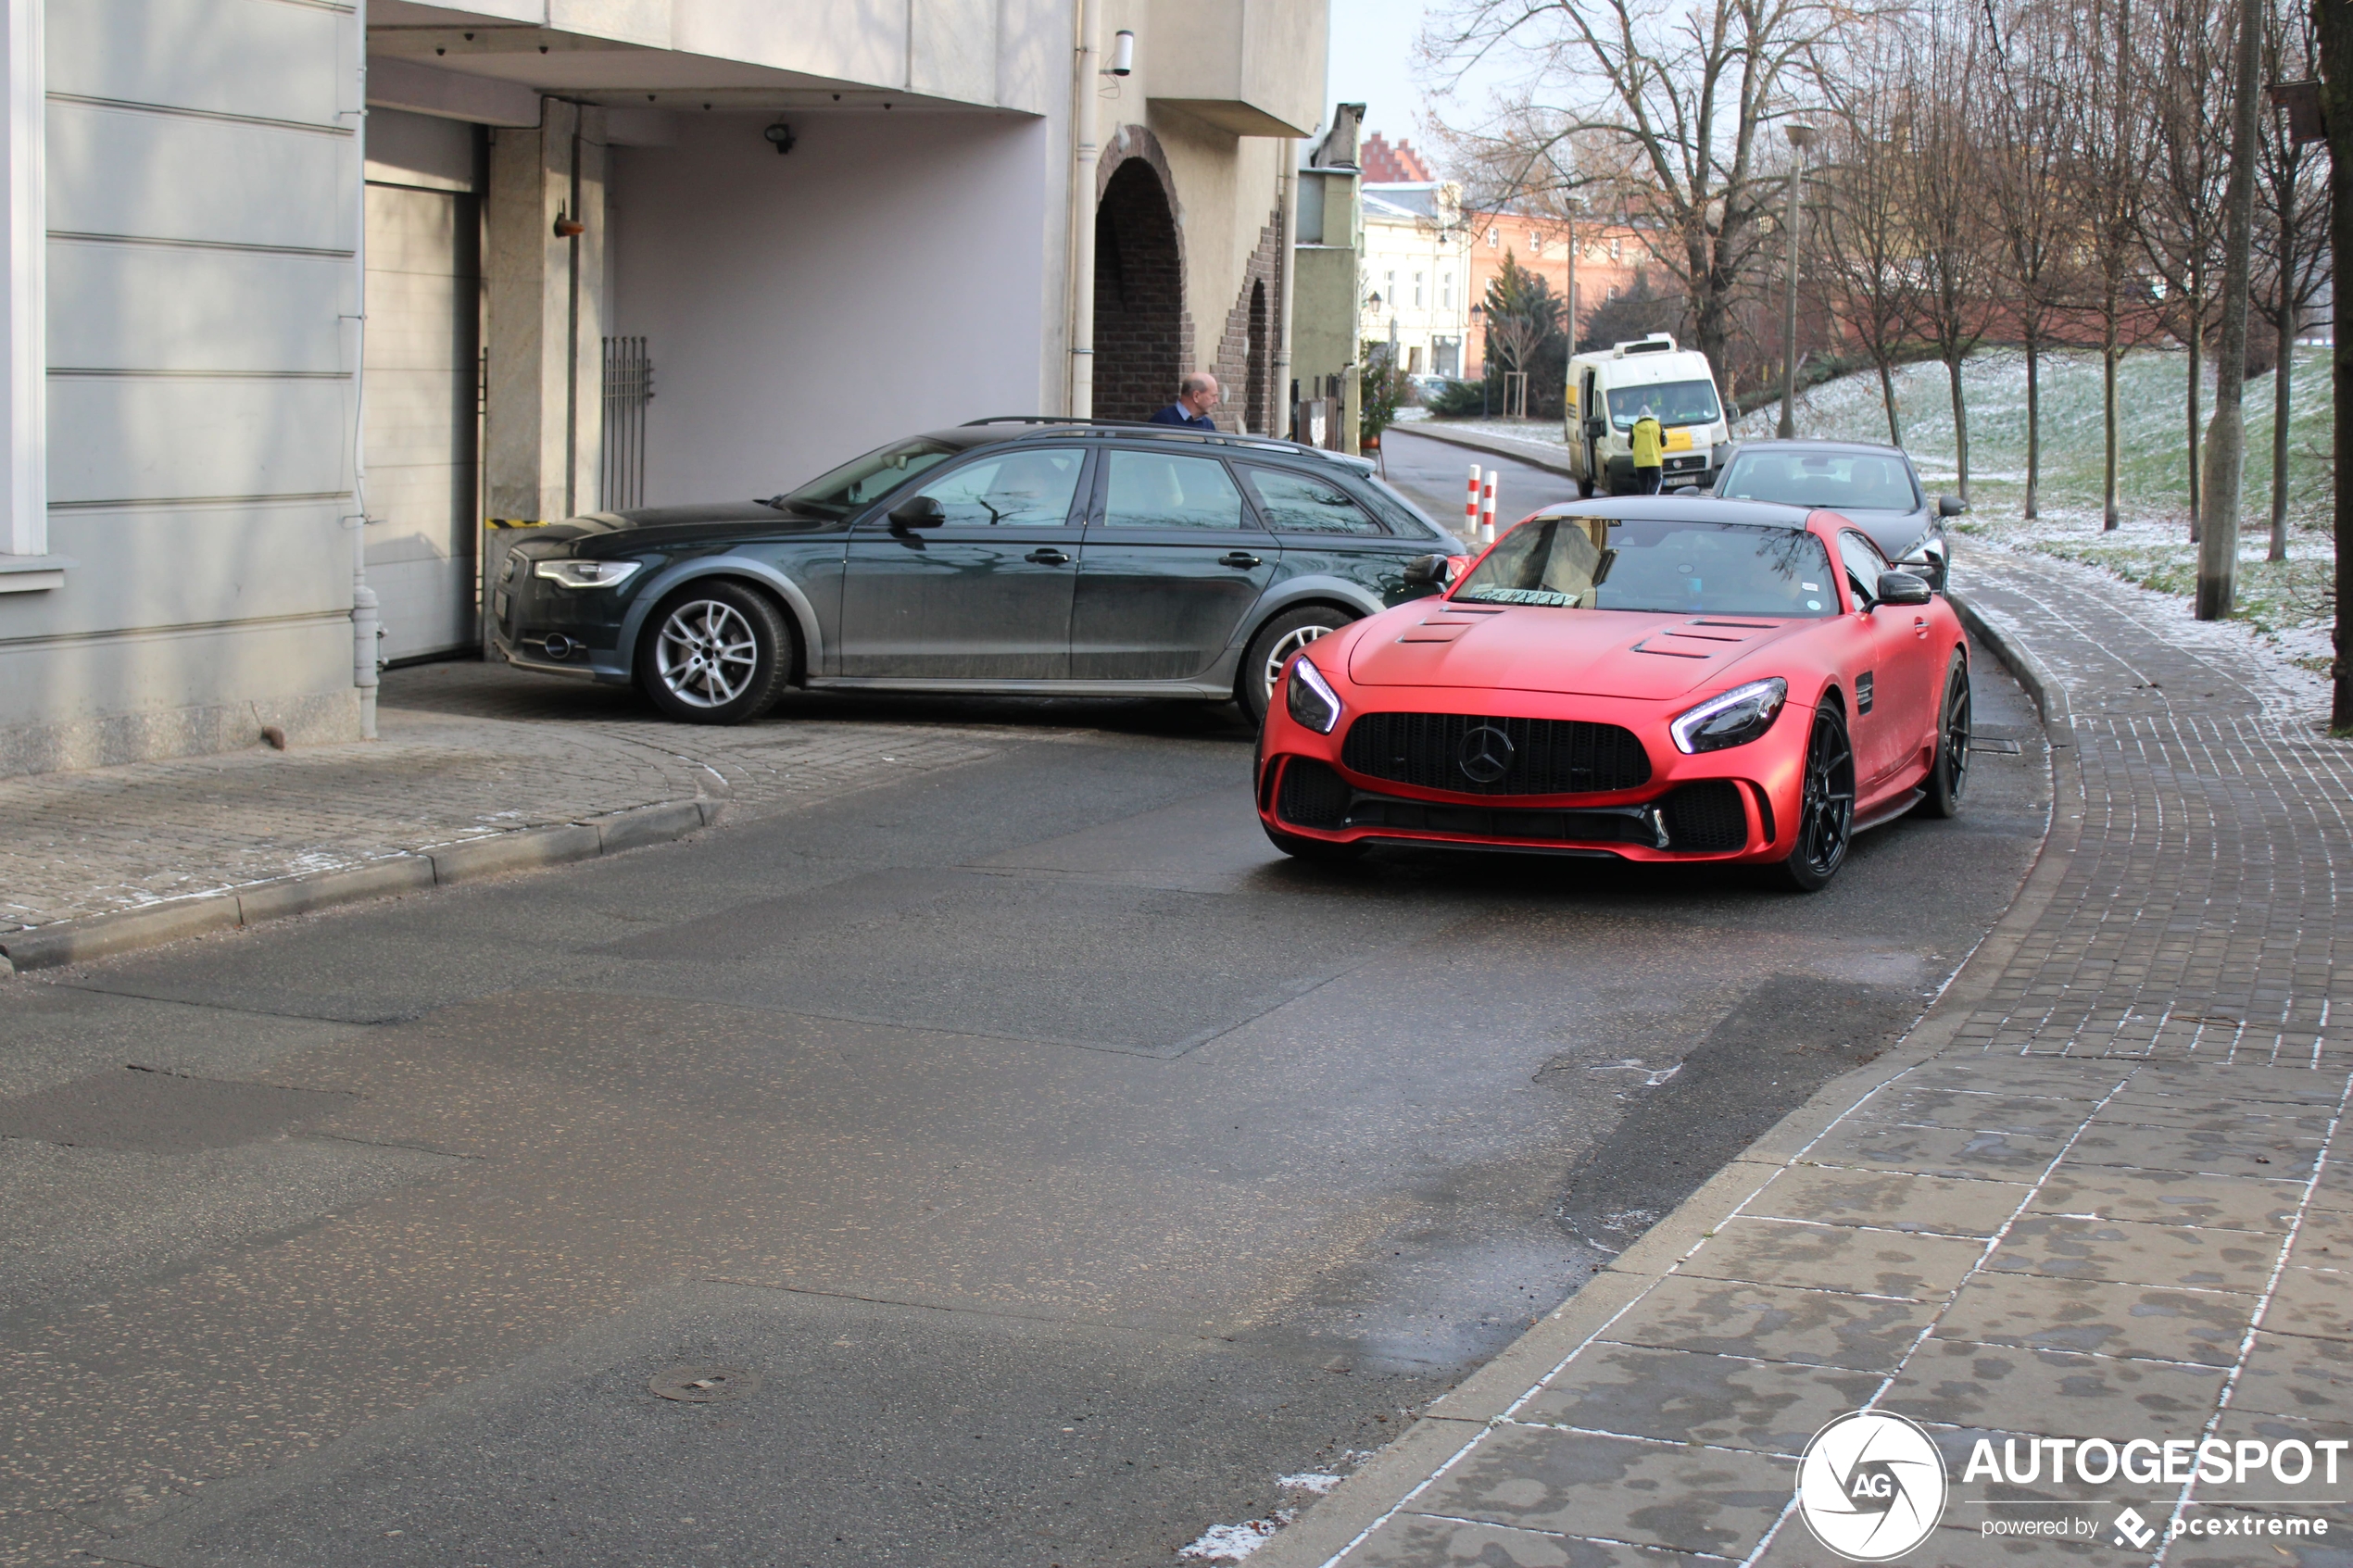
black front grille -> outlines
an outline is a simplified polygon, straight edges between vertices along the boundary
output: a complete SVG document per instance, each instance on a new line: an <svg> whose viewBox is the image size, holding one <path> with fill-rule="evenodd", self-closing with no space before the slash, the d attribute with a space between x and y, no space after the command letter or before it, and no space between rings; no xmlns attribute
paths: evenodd
<svg viewBox="0 0 2353 1568"><path fill-rule="evenodd" d="M1724 852L1743 848L1748 838L1747 822L1739 786L1730 780L1693 783L1667 792L1659 802L1670 849L1690 852Z"/></svg>
<svg viewBox="0 0 2353 1568"><path fill-rule="evenodd" d="M1620 726L1596 722L1446 714L1378 712L1362 715L1352 723L1343 743L1342 762L1357 773L1426 788L1485 795L1554 795L1615 791L1641 787L1652 777L1648 755L1637 736ZM1509 761L1500 775L1485 783L1463 770L1463 757L1474 731L1485 727L1499 731L1509 743ZM1490 759L1503 749L1491 743L1468 748Z"/></svg>
<svg viewBox="0 0 2353 1568"><path fill-rule="evenodd" d="M1359 795L1344 818L1347 828L1385 828L1415 833L1441 833L1475 837L1539 842L1624 843L1657 847L1657 835L1643 809L1608 808L1588 810L1552 810L1416 801Z"/></svg>
<svg viewBox="0 0 2353 1568"><path fill-rule="evenodd" d="M1303 758L1291 758L1283 767L1276 814L1280 820L1304 827L1329 830L1340 828L1346 819L1353 791L1340 774L1322 762Z"/></svg>

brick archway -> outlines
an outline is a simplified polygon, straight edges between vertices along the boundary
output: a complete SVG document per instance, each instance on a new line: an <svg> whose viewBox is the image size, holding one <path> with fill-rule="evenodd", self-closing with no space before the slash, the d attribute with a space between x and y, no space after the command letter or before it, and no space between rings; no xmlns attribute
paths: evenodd
<svg viewBox="0 0 2353 1568"><path fill-rule="evenodd" d="M1162 175L1149 157L1132 155L1115 165L1102 187L1097 210L1094 320L1093 413L1104 419L1142 420L1174 401L1184 365L1183 267L1175 212Z"/></svg>

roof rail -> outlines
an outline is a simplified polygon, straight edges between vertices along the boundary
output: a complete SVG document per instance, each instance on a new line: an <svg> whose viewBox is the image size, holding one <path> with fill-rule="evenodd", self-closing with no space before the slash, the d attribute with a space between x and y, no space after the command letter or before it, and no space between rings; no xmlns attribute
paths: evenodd
<svg viewBox="0 0 2353 1568"><path fill-rule="evenodd" d="M1168 439L1188 440L1202 444L1297 452L1345 462L1369 464L1369 459L1279 437L1245 433L1214 431L1151 421L1033 415L1029 416L994 416L964 421L963 429L1004 424L1063 428L1081 428L1133 432Z"/></svg>

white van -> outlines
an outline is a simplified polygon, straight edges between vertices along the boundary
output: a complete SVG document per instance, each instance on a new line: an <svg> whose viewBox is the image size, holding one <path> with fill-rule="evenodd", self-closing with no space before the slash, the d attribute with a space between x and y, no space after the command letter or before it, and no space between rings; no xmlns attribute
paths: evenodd
<svg viewBox="0 0 2353 1568"><path fill-rule="evenodd" d="M1617 495L1633 490L1630 429L1647 405L1664 429L1662 489L1670 491L1686 484L1711 486L1729 450L1727 419L1705 356L1680 348L1670 334L1655 333L1640 341L1617 343L1606 351L1577 356L1568 360L1565 434L1580 495L1591 497L1597 488Z"/></svg>

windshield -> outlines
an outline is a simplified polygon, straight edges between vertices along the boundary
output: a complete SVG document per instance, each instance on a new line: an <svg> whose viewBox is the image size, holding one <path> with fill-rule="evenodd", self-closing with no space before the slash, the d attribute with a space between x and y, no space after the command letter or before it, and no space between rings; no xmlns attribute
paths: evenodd
<svg viewBox="0 0 2353 1568"><path fill-rule="evenodd" d="M889 493L909 479L958 454L962 448L917 437L864 455L771 502L781 509L833 519L842 518Z"/></svg>
<svg viewBox="0 0 2353 1568"><path fill-rule="evenodd" d="M1809 532L1787 528L1650 519L1558 518L1532 520L1515 528L1474 569L1452 596L1454 601L1644 611L1811 618L1839 612L1829 557L1820 540Z"/></svg>
<svg viewBox="0 0 2353 1568"><path fill-rule="evenodd" d="M1622 386L1607 390L1604 399L1614 425L1620 432L1629 431L1645 405L1664 427L1707 423L1718 420L1720 410L1713 383L1705 379L1642 385Z"/></svg>
<svg viewBox="0 0 2353 1568"><path fill-rule="evenodd" d="M1850 513L1856 510L1912 511L1924 505L1908 465L1900 456L1856 453L1765 451L1745 453L1736 458L1720 481L1716 494L1725 497L1781 503Z"/></svg>

